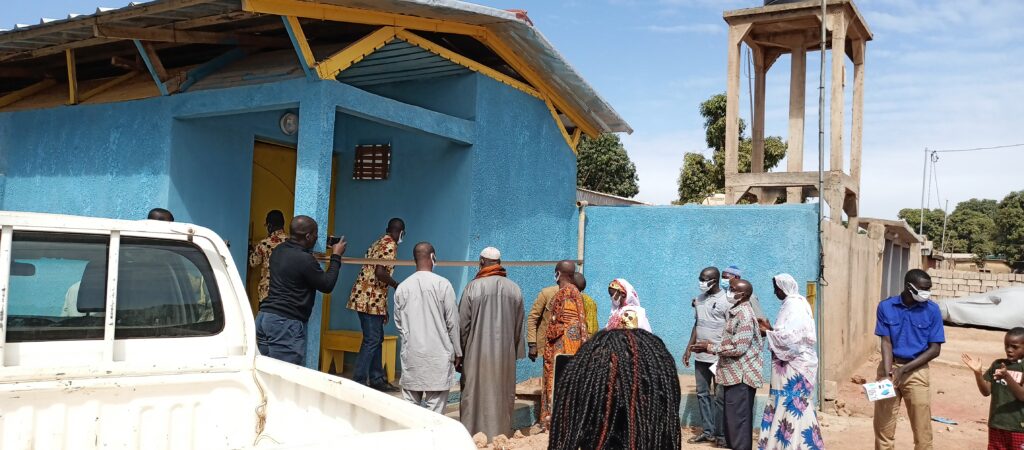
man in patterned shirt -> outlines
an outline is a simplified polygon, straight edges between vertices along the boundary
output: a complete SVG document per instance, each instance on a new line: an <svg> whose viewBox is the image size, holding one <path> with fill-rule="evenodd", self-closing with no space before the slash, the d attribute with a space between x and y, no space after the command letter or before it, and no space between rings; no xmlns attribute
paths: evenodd
<svg viewBox="0 0 1024 450"><path fill-rule="evenodd" d="M261 302L266 298L269 293L270 274L269 269L270 257L273 250L280 244L284 242L288 239L288 235L284 230L284 226L285 220L282 212L278 210L272 210L266 215L265 226L269 235L252 248L249 257L249 266L254 268L258 267L260 271L260 276L258 284L258 301Z"/></svg>
<svg viewBox="0 0 1024 450"><path fill-rule="evenodd" d="M398 388L387 382L381 360L381 351L384 335L383 327L388 321L388 288L397 288L398 284L392 277L395 266L371 265L363 265L353 286L347 308L358 312L362 335L362 340L355 368L354 381L385 392L398 392ZM394 218L389 221L385 234L371 245L364 256L368 259L389 260L397 260L397 247L402 241L405 234L405 225L402 219Z"/></svg>
<svg viewBox="0 0 1024 450"><path fill-rule="evenodd" d="M728 448L736 450L750 450L752 446L753 407L756 390L763 384L763 359L762 355L763 339L759 333L754 311L749 302L753 291L752 285L744 280L736 279L731 282L732 288L728 294L729 300L733 305L729 312L721 343L715 344L708 341L699 341L691 348L695 352L706 352L719 356L716 376L718 383L724 387L724 426Z"/></svg>

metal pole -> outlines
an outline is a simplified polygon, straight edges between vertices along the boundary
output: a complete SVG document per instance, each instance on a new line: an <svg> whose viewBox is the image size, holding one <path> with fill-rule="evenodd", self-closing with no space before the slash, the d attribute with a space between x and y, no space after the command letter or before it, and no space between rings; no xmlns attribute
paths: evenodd
<svg viewBox="0 0 1024 450"><path fill-rule="evenodd" d="M946 227L948 220L948 215L949 217L948 210L949 200L947 199L945 204L943 225L941 239L941 247L940 254L944 253L946 236Z"/></svg>
<svg viewBox="0 0 1024 450"><path fill-rule="evenodd" d="M819 259L816 295L814 307L815 322L818 326L819 336L816 350L819 360L819 370L817 371L816 382L818 406L819 411L824 411L824 397L822 393L822 370L825 366L822 350L825 333L825 328L822 319L822 307L824 290L820 288L824 280L823 215L824 193L824 159L825 155L824 138L825 82L825 63L826 41L827 0L821 0L821 8L819 88L818 135L818 155L819 159L818 170L818 231Z"/></svg>
<svg viewBox="0 0 1024 450"><path fill-rule="evenodd" d="M924 215L925 195L925 187L927 179L928 150L927 146L924 150L924 161L922 181L922 193L920 211L919 235L923 235L923 229L924 221L925 213Z"/></svg>

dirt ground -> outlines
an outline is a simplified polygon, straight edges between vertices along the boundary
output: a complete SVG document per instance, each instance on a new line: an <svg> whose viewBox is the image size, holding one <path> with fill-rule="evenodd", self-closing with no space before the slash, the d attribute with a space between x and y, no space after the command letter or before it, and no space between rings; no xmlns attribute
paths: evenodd
<svg viewBox="0 0 1024 450"><path fill-rule="evenodd" d="M988 399L979 395L971 372L960 364L960 356L964 351L982 359L986 366L993 360L1004 356L1002 345L1004 332L946 326L946 343L939 358L930 365L930 376L932 387L932 415L952 419L958 425L949 425L933 422L934 449L986 449L987 433ZM870 380L875 372L879 359L877 352L840 385L840 397L831 411L819 415L827 448L834 450L859 450L873 448L873 430L872 426L873 406L866 398L861 387L849 380L857 375ZM523 430L523 437L510 439L506 442L487 446L488 449L543 450L547 448L548 435L543 433L530 436L529 430ZM897 448L912 448L913 438L903 409L897 429ZM709 446L688 446L684 442L695 434L692 429L683 428L683 448L712 448Z"/></svg>

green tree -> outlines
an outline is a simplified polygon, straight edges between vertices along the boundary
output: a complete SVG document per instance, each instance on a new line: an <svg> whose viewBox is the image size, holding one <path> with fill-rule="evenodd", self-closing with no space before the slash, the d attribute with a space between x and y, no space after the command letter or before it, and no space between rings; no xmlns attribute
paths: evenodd
<svg viewBox="0 0 1024 450"><path fill-rule="evenodd" d="M635 166L619 138L616 134L607 133L595 139L583 137L577 149L578 153L577 162L577 185L583 188L609 194L630 198L638 194L638 177Z"/></svg>
<svg viewBox="0 0 1024 450"><path fill-rule="evenodd" d="M943 210L939 209L929 209L925 211L925 218L924 233L928 239L934 242L939 242L941 239L944 216ZM917 208L906 208L899 211L898 218L905 220L914 232L918 232L921 221L921 209Z"/></svg>
<svg viewBox="0 0 1024 450"><path fill-rule="evenodd" d="M699 203L710 194L723 191L725 186L725 174L726 94L716 94L699 105L699 111L704 120L707 147L713 150L712 159L707 159L701 153L688 152L684 154L684 161L677 180L679 199L676 203ZM765 138L764 172L776 167L785 156L788 144L779 136L770 136ZM739 150L739 172L749 172L751 167L752 140L744 135L746 124L741 118L738 124L740 141Z"/></svg>
<svg viewBox="0 0 1024 450"><path fill-rule="evenodd" d="M950 216L948 221L944 248L946 252L955 253L972 253L979 259L992 254L995 249L993 241L993 236L996 228L993 218L971 207L971 205L964 206L966 202L962 202ZM943 249L942 238L940 234L934 241L939 248Z"/></svg>
<svg viewBox="0 0 1024 450"><path fill-rule="evenodd" d="M995 245L997 253L1006 257L1008 261L1012 263L1024 261L1024 191L1016 191L1009 194L1000 202L995 217Z"/></svg>
<svg viewBox="0 0 1024 450"><path fill-rule="evenodd" d="M993 219L994 220L999 207L999 202L991 199L980 199L972 198L972 199L961 202L955 208L954 214L961 211L973 211L981 213Z"/></svg>

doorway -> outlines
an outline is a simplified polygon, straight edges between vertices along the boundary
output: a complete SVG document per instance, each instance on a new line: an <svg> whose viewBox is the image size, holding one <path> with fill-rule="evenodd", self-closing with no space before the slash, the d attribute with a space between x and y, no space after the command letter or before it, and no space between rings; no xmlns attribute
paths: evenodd
<svg viewBox="0 0 1024 450"><path fill-rule="evenodd" d="M253 247L268 235L265 225L266 214L275 208L283 213L285 221L285 230L289 230L294 211L297 152L295 148L256 140L254 144L249 221L249 249ZM246 278L246 289L254 317L259 309L258 287L260 275L260 267L248 267ZM337 156L332 159L332 177L327 230L330 235L333 231L335 204L334 198L337 170ZM324 304L329 304L329 300L325 298Z"/></svg>

